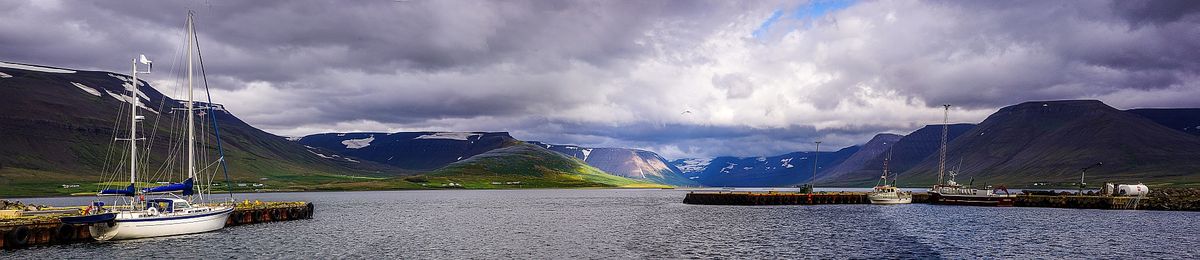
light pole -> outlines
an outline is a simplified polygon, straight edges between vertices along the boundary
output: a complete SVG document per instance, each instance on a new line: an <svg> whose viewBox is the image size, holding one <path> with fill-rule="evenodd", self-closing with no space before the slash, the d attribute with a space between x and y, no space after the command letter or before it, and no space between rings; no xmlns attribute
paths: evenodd
<svg viewBox="0 0 1200 260"><path fill-rule="evenodd" d="M1084 180L1086 173L1086 171L1092 168L1097 167L1102 165L1102 162L1098 162L1098 163L1085 167L1081 169L1081 177L1079 185L1079 195L1083 195L1083 190L1085 187Z"/></svg>
<svg viewBox="0 0 1200 260"><path fill-rule="evenodd" d="M819 155L819 150L820 144L823 142L819 141L815 141L816 148L815 149L813 163L813 170L811 178L810 176L809 189L809 193L813 192L815 188L814 181L815 183L815 176L817 175L818 165L817 166Z"/></svg>

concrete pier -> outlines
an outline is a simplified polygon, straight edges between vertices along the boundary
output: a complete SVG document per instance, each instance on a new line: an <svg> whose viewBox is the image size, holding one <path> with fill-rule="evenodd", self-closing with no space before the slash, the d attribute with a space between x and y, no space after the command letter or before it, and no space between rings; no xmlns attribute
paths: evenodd
<svg viewBox="0 0 1200 260"><path fill-rule="evenodd" d="M92 237L86 226L78 226L62 224L60 218L71 215L62 214L53 216L37 216L0 219L0 248L7 249L15 249L38 245L59 244L64 244L95 241ZM314 207L312 203L306 202L256 202L238 203L227 221L226 227L270 222L304 219L310 219L313 215Z"/></svg>
<svg viewBox="0 0 1200 260"><path fill-rule="evenodd" d="M689 192L682 203L688 204L707 205L809 205L832 204L871 204L866 193L856 192L821 193L771 192ZM1057 196L1035 195L1019 195L1014 198L1014 207L1042 207L1092 209L1157 209L1145 206L1153 205L1148 198L1102 196ZM929 203L930 195L926 193L913 193L913 203Z"/></svg>
<svg viewBox="0 0 1200 260"><path fill-rule="evenodd" d="M816 193L772 192L689 192L684 199L684 204L717 205L807 205L830 204L870 204L866 193Z"/></svg>

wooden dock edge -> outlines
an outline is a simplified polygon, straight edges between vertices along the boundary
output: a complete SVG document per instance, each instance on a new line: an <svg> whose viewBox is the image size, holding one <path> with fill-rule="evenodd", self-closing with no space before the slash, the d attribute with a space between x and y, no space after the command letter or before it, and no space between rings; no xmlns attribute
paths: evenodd
<svg viewBox="0 0 1200 260"><path fill-rule="evenodd" d="M24 223L0 223L0 248L7 249L17 249L40 245L65 244L95 241L86 226L79 226L62 224L58 218L46 218ZM291 220L311 219L314 212L314 205L310 202L292 203L281 206L277 205L257 207L238 207L231 213L226 223L226 227Z"/></svg>

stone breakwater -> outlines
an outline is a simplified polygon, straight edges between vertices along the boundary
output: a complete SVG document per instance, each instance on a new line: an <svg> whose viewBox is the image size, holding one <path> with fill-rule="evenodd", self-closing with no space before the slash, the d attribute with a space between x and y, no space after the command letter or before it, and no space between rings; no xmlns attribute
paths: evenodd
<svg viewBox="0 0 1200 260"><path fill-rule="evenodd" d="M1200 211L1200 188L1164 188L1154 189L1152 188L1146 199L1140 207L1140 209L1161 210L1196 211Z"/></svg>

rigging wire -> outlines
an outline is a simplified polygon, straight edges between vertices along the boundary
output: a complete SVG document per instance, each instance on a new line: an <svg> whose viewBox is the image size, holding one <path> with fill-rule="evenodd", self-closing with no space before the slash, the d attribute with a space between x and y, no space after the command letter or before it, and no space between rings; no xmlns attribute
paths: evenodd
<svg viewBox="0 0 1200 260"><path fill-rule="evenodd" d="M202 79L209 105L208 106L210 116L212 120L212 126L214 130L214 133L219 155L219 159L225 177L228 193L230 197L230 202L234 202L232 187L229 180L228 169L221 141L220 139L219 128L215 111L211 96L211 92L208 86L205 68L202 56L198 42L198 37L195 38L195 44L197 52L197 56L200 64ZM195 30L195 22L193 21L192 25Z"/></svg>

